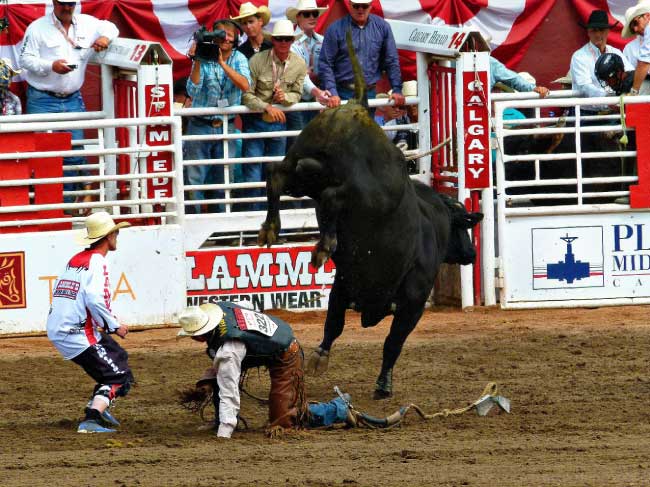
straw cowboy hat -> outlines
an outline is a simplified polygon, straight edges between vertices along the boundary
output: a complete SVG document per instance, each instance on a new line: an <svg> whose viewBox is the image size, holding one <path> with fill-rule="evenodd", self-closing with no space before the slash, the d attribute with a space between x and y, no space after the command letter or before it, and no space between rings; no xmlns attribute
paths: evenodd
<svg viewBox="0 0 650 487"><path fill-rule="evenodd" d="M590 15L586 24L578 22L579 25L586 29L610 29L616 26L620 22L616 21L612 24L609 23L608 13L604 10L594 10Z"/></svg>
<svg viewBox="0 0 650 487"><path fill-rule="evenodd" d="M296 15L300 12L311 11L317 11L319 15L328 9L318 7L315 0L298 0L296 7L290 7L286 9L285 13L287 18L293 22L293 23L297 23Z"/></svg>
<svg viewBox="0 0 650 487"><path fill-rule="evenodd" d="M641 0L638 4L627 9L625 13L625 24L621 34L623 38L628 38L633 37L636 35L631 28L631 24L635 18L646 13L650 13L650 2Z"/></svg>
<svg viewBox="0 0 650 487"><path fill-rule="evenodd" d="M268 7L263 5L259 7L250 2L245 2L240 6L239 15L234 17L230 16L231 20L242 20L245 18L255 15L259 16L263 20L263 25L267 25L271 18L271 12Z"/></svg>
<svg viewBox="0 0 650 487"><path fill-rule="evenodd" d="M552 83L565 84L569 85L572 84L572 80L571 73L569 70L566 75L562 77L556 79L552 81Z"/></svg>
<svg viewBox="0 0 650 487"><path fill-rule="evenodd" d="M182 329L178 332L177 336L181 337L190 336L197 336L205 334L211 331L219 324L223 317L223 311L218 305L211 303L206 303L199 306L191 306L184 309L179 316L179 323Z"/></svg>
<svg viewBox="0 0 650 487"><path fill-rule="evenodd" d="M272 37L293 37L295 36L293 23L287 19L282 19L275 22L272 33Z"/></svg>
<svg viewBox="0 0 650 487"><path fill-rule="evenodd" d="M131 226L131 224L127 222L121 222L116 224L108 213L104 211L93 213L86 218L85 221L86 230L79 233L74 237L79 245L89 245L94 243L105 237L111 233L122 228Z"/></svg>

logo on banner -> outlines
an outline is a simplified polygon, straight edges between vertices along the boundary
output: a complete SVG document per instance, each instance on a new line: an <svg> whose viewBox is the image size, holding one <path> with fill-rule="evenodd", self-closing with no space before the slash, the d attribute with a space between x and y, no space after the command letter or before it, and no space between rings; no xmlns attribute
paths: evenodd
<svg viewBox="0 0 650 487"><path fill-rule="evenodd" d="M463 103L464 107L463 116L465 130L464 145L465 159L464 163L465 185L466 189L477 189L488 188L490 184L489 147L489 116L486 96L488 84L486 71L480 72L463 72Z"/></svg>
<svg viewBox="0 0 650 487"><path fill-rule="evenodd" d="M604 286L603 227L565 227L563 228L532 228L533 283L533 289L546 289L600 287Z"/></svg>
<svg viewBox="0 0 650 487"><path fill-rule="evenodd" d="M14 252L10 253L0 253L0 309L25 308L26 304L25 269L25 265L24 252Z"/></svg>

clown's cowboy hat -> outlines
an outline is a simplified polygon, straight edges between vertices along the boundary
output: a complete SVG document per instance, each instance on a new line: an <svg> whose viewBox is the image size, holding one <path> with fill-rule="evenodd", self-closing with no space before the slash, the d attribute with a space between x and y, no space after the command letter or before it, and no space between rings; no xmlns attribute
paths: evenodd
<svg viewBox="0 0 650 487"><path fill-rule="evenodd" d="M75 238L78 244L83 245L90 245L100 240L116 230L131 226L131 224L127 222L121 222L116 224L108 213L104 211L93 213L85 219L85 225L86 229L76 235Z"/></svg>

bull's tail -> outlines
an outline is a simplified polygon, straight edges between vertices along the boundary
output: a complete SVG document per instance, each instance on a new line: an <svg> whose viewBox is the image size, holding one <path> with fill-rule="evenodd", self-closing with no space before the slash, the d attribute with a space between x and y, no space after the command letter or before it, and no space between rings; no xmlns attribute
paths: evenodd
<svg viewBox="0 0 650 487"><path fill-rule="evenodd" d="M346 43L353 70L354 78L354 100L366 108L368 108L368 92L367 87L361 66L356 55L352 39L352 34L351 29L348 29L346 36Z"/></svg>

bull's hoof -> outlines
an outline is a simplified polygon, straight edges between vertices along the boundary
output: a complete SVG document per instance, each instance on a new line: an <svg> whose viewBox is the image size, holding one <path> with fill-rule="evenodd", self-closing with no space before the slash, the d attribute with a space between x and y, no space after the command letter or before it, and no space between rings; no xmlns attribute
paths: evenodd
<svg viewBox="0 0 650 487"><path fill-rule="evenodd" d="M392 368L386 371L381 373L376 382L376 389L373 397L375 400L379 400L388 398L392 396Z"/></svg>
<svg viewBox="0 0 650 487"><path fill-rule="evenodd" d="M373 399L376 400L380 400L392 397L392 391L388 390L376 389L374 392Z"/></svg>
<svg viewBox="0 0 650 487"><path fill-rule="evenodd" d="M329 252L322 250L317 247L313 249L311 263L313 267L317 269L324 265L327 260L328 260L330 256Z"/></svg>
<svg viewBox="0 0 650 487"><path fill-rule="evenodd" d="M265 245L269 247L275 244L278 240L278 233L275 228L275 225L269 224L264 223L260 229L258 233L257 240L257 245L261 247Z"/></svg>
<svg viewBox="0 0 650 487"><path fill-rule="evenodd" d="M316 376L323 375L327 371L328 367L329 355L329 351L324 350L318 346L311 354L307 363L306 372L311 375Z"/></svg>

